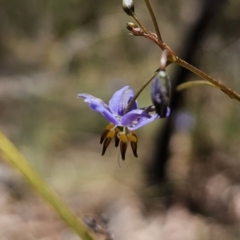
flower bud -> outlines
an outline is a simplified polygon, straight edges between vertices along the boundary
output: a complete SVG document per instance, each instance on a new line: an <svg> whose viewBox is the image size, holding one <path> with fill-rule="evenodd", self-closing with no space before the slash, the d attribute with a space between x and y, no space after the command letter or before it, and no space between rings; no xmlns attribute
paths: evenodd
<svg viewBox="0 0 240 240"><path fill-rule="evenodd" d="M96 220L92 217L90 216L85 216L83 220L86 225L91 228L95 228L97 224Z"/></svg>
<svg viewBox="0 0 240 240"><path fill-rule="evenodd" d="M134 12L134 4L132 0L123 0L122 3L123 9L127 15L132 16L132 15Z"/></svg>
<svg viewBox="0 0 240 240"><path fill-rule="evenodd" d="M135 23L131 22L127 22L126 24L126 28L130 31L134 30L133 29L138 27Z"/></svg>
<svg viewBox="0 0 240 240"><path fill-rule="evenodd" d="M166 72L164 71L159 71L154 78L152 82L151 96L153 104L154 104L156 112L158 113L161 118L163 118L167 117L168 109L169 104L170 100L171 83L169 78Z"/></svg>

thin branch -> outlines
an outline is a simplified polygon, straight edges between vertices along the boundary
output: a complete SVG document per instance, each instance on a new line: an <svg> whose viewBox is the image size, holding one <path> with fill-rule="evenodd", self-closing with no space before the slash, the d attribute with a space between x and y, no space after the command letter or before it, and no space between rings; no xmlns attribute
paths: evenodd
<svg viewBox="0 0 240 240"><path fill-rule="evenodd" d="M151 77L147 80L137 92L131 100L128 105L125 111L126 114L129 110L130 111L131 108L135 101L141 93L152 80L153 80L157 73L157 71L153 73Z"/></svg>
<svg viewBox="0 0 240 240"><path fill-rule="evenodd" d="M219 88L217 87L211 83L205 80L196 80L194 81L185 82L177 86L176 89L177 91L181 91L186 89L190 87L199 86L199 85L204 86L204 85L206 86L210 86L215 88Z"/></svg>
<svg viewBox="0 0 240 240"><path fill-rule="evenodd" d="M148 34L148 30L147 30L138 18L136 14L135 14L133 11L132 16L134 19L138 24L141 28L145 34Z"/></svg>
<svg viewBox="0 0 240 240"><path fill-rule="evenodd" d="M162 42L162 39L158 25L158 23L157 23L155 15L153 11L150 3L149 0L145 0L145 3L147 7L149 12L152 19L152 21L154 25L155 30L159 41Z"/></svg>
<svg viewBox="0 0 240 240"><path fill-rule="evenodd" d="M147 34L142 31L138 28L134 28L131 33L136 36L142 36L151 40L155 43L163 50L167 49L169 53L168 57L168 61L172 63L175 63L187 69L197 75L213 84L230 97L240 101L240 95L236 92L234 91L230 88L226 86L220 81L213 78L204 72L188 63L182 59L178 57L168 45L163 42L159 41L156 34L149 32Z"/></svg>

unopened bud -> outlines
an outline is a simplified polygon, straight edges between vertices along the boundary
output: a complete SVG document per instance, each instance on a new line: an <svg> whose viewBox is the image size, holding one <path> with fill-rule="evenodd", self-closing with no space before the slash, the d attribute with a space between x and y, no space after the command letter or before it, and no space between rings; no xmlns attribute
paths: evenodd
<svg viewBox="0 0 240 240"><path fill-rule="evenodd" d="M166 72L164 71L159 71L156 75L152 82L151 96L153 104L154 104L156 112L158 113L161 118L164 118L168 116L169 112L169 108L168 108L170 100L171 83L169 78Z"/></svg>
<svg viewBox="0 0 240 240"><path fill-rule="evenodd" d="M95 228L97 224L95 219L93 217L89 216L85 216L83 220L86 225L91 228Z"/></svg>
<svg viewBox="0 0 240 240"><path fill-rule="evenodd" d="M138 27L135 23L131 22L127 22L126 24L126 28L130 31L134 30L133 29Z"/></svg>
<svg viewBox="0 0 240 240"><path fill-rule="evenodd" d="M134 4L132 0L123 0L122 3L123 9L127 15L132 16L132 15L134 12Z"/></svg>

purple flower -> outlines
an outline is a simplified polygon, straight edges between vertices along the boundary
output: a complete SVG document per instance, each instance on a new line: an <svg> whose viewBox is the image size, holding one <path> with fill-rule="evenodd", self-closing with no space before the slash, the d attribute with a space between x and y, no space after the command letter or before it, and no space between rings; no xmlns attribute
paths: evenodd
<svg viewBox="0 0 240 240"><path fill-rule="evenodd" d="M101 136L100 142L103 146L102 155L104 155L106 150L110 143L113 137L115 140L115 144L116 148L120 143L121 158L125 161L125 155L127 148L127 142L130 141L133 153L136 158L137 156L137 137L134 131L135 130L147 124L160 117L155 111L155 107L151 106L143 108L138 108L138 103L135 101L128 112L126 112L129 103L134 95L132 88L130 86L126 86L121 89L115 92L110 100L108 105L106 104L100 99L88 94L84 93L78 94L78 98L83 98L85 102L89 103L90 108L96 111L101 113L110 123L103 132ZM170 110L168 107L167 116L170 114Z"/></svg>

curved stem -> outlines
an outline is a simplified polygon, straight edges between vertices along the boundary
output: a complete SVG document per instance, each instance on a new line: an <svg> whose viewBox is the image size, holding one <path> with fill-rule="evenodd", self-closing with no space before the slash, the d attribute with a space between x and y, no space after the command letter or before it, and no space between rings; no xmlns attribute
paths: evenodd
<svg viewBox="0 0 240 240"><path fill-rule="evenodd" d="M66 205L52 188L48 186L48 185L28 163L22 155L18 150L8 139L4 134L0 132L0 152L4 157L7 162L8 162L21 173L28 182L45 201L49 203L66 224L67 224L84 240L95 240L88 231L86 227L78 219L78 218Z"/></svg>
<svg viewBox="0 0 240 240"><path fill-rule="evenodd" d="M191 81L185 82L177 86L176 89L177 91L181 91L187 89L187 88L201 85L204 86L204 85L206 86L210 86L215 88L219 88L218 87L209 82L205 80L194 80L196 81Z"/></svg>
<svg viewBox="0 0 240 240"><path fill-rule="evenodd" d="M154 71L154 75L153 73L152 75L142 86L137 92L131 100L128 105L125 111L126 114L131 108L133 104L138 97L141 93L153 79L157 73L158 69L155 73Z"/></svg>
<svg viewBox="0 0 240 240"><path fill-rule="evenodd" d="M162 38L160 32L155 16L154 12L153 11L150 3L149 0L145 0L145 3L147 7L149 12L152 19L152 21L154 25L155 30L158 38L158 41L162 42Z"/></svg>
<svg viewBox="0 0 240 240"><path fill-rule="evenodd" d="M133 35L140 36L142 36L151 40L157 45L159 46L161 50L168 50L169 54L168 58L169 58L168 60L172 62L175 62L176 61L176 57L177 57L175 53L173 51L166 43L162 41L158 41L157 35L156 34L151 32L145 33L140 33L135 31L134 33L133 31Z"/></svg>

